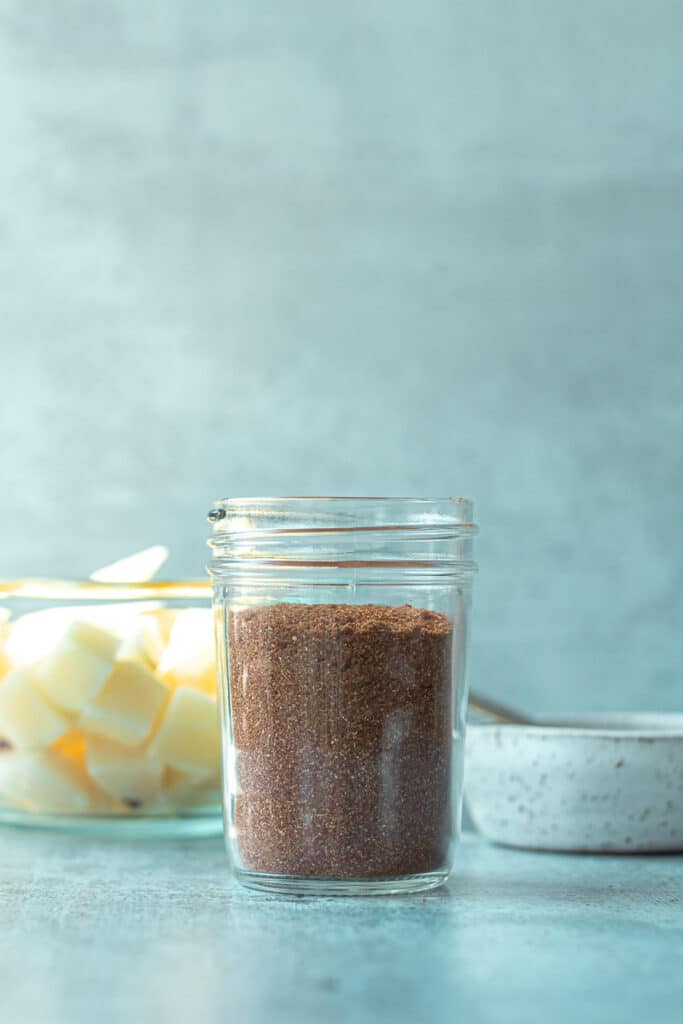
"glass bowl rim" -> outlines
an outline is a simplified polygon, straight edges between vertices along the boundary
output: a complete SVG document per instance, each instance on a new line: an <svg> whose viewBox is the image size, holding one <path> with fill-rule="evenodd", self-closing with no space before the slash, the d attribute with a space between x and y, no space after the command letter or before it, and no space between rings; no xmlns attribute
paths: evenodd
<svg viewBox="0 0 683 1024"><path fill-rule="evenodd" d="M186 598L211 598L212 588L209 580L153 580L142 582L103 582L86 579L58 579L37 577L0 580L0 601L18 599L66 601L71 600L101 600L106 601L135 600L149 598L160 600L172 600Z"/></svg>

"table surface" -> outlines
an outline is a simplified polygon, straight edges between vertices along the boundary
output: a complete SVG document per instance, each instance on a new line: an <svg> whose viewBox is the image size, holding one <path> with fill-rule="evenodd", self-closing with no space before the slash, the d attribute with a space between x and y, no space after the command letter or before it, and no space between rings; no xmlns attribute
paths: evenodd
<svg viewBox="0 0 683 1024"><path fill-rule="evenodd" d="M5 828L0 841L0 882L3 919L0 983L3 1018L11 1024L94 1021L195 1022L378 1022L503 1021L584 1022L679 1021L683 1020L683 858L568 856L498 849L466 834L449 886L422 896L354 899L279 898L246 891L231 880L221 840L126 842L89 839Z"/></svg>

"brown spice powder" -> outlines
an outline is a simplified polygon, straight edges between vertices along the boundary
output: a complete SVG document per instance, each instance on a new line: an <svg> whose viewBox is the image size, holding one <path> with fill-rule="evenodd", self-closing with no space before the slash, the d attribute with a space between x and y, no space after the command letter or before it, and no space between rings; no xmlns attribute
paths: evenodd
<svg viewBox="0 0 683 1024"><path fill-rule="evenodd" d="M234 824L241 863L247 870L302 877L356 879L405 876L441 869L447 861L451 829L452 688L451 677L452 624L445 615L422 609L371 605L275 604L230 613L229 630L232 726L236 755L237 792L234 798Z"/></svg>

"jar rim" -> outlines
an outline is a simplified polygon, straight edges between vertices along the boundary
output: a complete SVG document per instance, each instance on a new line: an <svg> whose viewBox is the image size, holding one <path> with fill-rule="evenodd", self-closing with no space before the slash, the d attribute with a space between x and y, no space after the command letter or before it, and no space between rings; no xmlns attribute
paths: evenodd
<svg viewBox="0 0 683 1024"><path fill-rule="evenodd" d="M476 531L475 525L472 521L473 505L472 500L462 497L443 497L439 498L376 496L268 496L264 497L229 497L216 500L207 514L215 532L230 532L243 529L254 530L267 523L271 527L280 519L279 529L308 531L326 528L319 523L333 518L335 529L358 529L420 526L451 525ZM336 516L346 521L337 521Z"/></svg>
<svg viewBox="0 0 683 1024"><path fill-rule="evenodd" d="M301 496L285 496L263 496L229 497L217 499L214 504L218 506L227 505L231 506L293 502L293 503L312 502L330 502L351 503L355 502L370 503L382 503L397 502L411 504L472 504L471 499L460 496L434 497L399 496L340 496L336 495L328 496L307 495Z"/></svg>
<svg viewBox="0 0 683 1024"><path fill-rule="evenodd" d="M358 572L412 571L424 578L430 573L473 573L477 566L471 559L472 540L478 531L472 520L472 501L463 498L319 497L226 498L215 502L207 516L213 528L208 543L213 553L209 571L214 580L261 573L271 581L273 574L299 570L306 573L351 574L356 581Z"/></svg>
<svg viewBox="0 0 683 1024"><path fill-rule="evenodd" d="M308 501L313 500L336 501L395 501L424 502L445 501L454 502L471 500L460 496L435 496L427 497L395 495L374 496L370 495L305 495L301 496L273 495L269 496L233 496L223 499L218 499L219 501L242 502L249 502L258 501L262 502L275 501Z"/></svg>

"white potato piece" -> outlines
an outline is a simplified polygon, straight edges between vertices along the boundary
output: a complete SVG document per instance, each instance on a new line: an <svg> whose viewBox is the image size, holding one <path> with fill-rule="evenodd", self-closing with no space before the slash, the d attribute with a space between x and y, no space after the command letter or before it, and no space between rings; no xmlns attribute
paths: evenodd
<svg viewBox="0 0 683 1024"><path fill-rule="evenodd" d="M166 768L164 779L163 792L177 811L188 811L200 814L203 810L214 813L221 803L220 779L213 774L207 775L206 771L199 771L195 773L181 772L172 768Z"/></svg>
<svg viewBox="0 0 683 1024"><path fill-rule="evenodd" d="M163 654L165 643L158 619L149 615L141 615L132 623L123 636L117 657L119 661L134 661L148 668L155 669Z"/></svg>
<svg viewBox="0 0 683 1024"><path fill-rule="evenodd" d="M97 625L86 621L78 620L71 625L64 639L88 650L105 660L112 662L116 657L120 641L116 634Z"/></svg>
<svg viewBox="0 0 683 1024"><path fill-rule="evenodd" d="M95 783L111 796L123 802L128 809L141 809L159 794L161 789L163 770L161 763L147 756L143 748L128 747L105 739L93 736L88 738L86 760L88 773Z"/></svg>
<svg viewBox="0 0 683 1024"><path fill-rule="evenodd" d="M78 725L85 732L130 745L141 744L150 734L154 724L168 696L168 688L156 679L148 669L134 661L117 661L103 686L91 701L83 708Z"/></svg>
<svg viewBox="0 0 683 1024"><path fill-rule="evenodd" d="M0 735L18 750L32 750L47 746L57 740L67 732L70 726L69 720L52 707L35 688L35 680L27 670L17 669L8 674L0 683Z"/></svg>
<svg viewBox="0 0 683 1024"><path fill-rule="evenodd" d="M157 667L158 676L172 686L186 686L198 688L210 694L215 693L216 687L215 664L215 650L213 616L211 609L205 608L188 608L177 612L171 628L169 640Z"/></svg>
<svg viewBox="0 0 683 1024"><path fill-rule="evenodd" d="M173 816L176 811L174 804L163 791L158 793L140 806L133 808L128 808L128 813L132 812L140 816Z"/></svg>
<svg viewBox="0 0 683 1024"><path fill-rule="evenodd" d="M221 745L218 711L215 701L205 694L187 687L179 687L172 694L164 717L150 747L150 754L159 761L179 771L194 774L204 771L209 775L219 776Z"/></svg>
<svg viewBox="0 0 683 1024"><path fill-rule="evenodd" d="M173 798L173 803L177 811L190 812L199 815L203 813L215 813L221 806L221 790L217 787L200 787L192 790L183 795L179 795Z"/></svg>
<svg viewBox="0 0 683 1024"><path fill-rule="evenodd" d="M168 644L172 628L176 618L179 613L179 609L170 607L157 607L156 609L143 613L144 617L152 619L157 625L161 634L164 646Z"/></svg>
<svg viewBox="0 0 683 1024"><path fill-rule="evenodd" d="M219 785L219 780L214 773L210 773L204 768L198 768L192 772L180 771L173 768L167 767L164 775L163 790L173 800L182 800L192 797L199 789L214 788Z"/></svg>
<svg viewBox="0 0 683 1024"><path fill-rule="evenodd" d="M111 673L116 657L119 642L116 636L88 622L76 621L70 626L60 644L34 667L37 686L48 700L62 710L73 713L79 712L100 690Z"/></svg>
<svg viewBox="0 0 683 1024"><path fill-rule="evenodd" d="M76 767L56 751L38 751L29 753L11 753L0 755L0 793L5 800L34 813L84 814L96 810L89 784Z"/></svg>
<svg viewBox="0 0 683 1024"><path fill-rule="evenodd" d="M9 635L6 642L5 651L13 666L20 667L33 664L56 648L63 639L70 626L77 622L87 622L106 630L118 637L124 636L139 616L159 609L159 602L132 602L125 602L48 608L22 615L9 623Z"/></svg>
<svg viewBox="0 0 683 1024"><path fill-rule="evenodd" d="M156 545L140 551L101 568L91 574L90 579L100 582L125 583L145 582L151 580L167 560L169 552L167 547L160 545Z"/></svg>
<svg viewBox="0 0 683 1024"><path fill-rule="evenodd" d="M12 663L5 649L10 630L8 623L10 616L10 610L0 606L0 679L9 672L12 667Z"/></svg>

